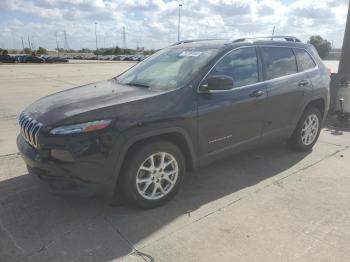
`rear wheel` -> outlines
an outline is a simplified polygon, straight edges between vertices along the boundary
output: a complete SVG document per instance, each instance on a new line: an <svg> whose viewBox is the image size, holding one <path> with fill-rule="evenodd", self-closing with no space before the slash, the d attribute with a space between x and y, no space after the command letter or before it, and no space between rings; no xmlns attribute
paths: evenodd
<svg viewBox="0 0 350 262"><path fill-rule="evenodd" d="M179 188L183 179L185 171L185 161L182 153L177 146L167 141L161 140L157 140L142 144L133 150L127 159L123 168L119 184L121 192L129 203L145 208L152 208L163 204L170 200L175 195Z"/></svg>
<svg viewBox="0 0 350 262"><path fill-rule="evenodd" d="M297 151L302 152L306 151L311 150L314 145L317 141L321 130L321 119L322 119L320 111L314 107L309 107L304 113L301 118L292 136L289 141L292 148Z"/></svg>

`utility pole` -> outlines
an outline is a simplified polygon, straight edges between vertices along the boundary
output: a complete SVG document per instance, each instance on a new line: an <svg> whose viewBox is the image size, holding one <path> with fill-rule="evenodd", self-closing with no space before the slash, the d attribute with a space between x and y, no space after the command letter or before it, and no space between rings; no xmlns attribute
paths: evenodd
<svg viewBox="0 0 350 262"><path fill-rule="evenodd" d="M34 41L35 40L31 39L30 44L30 46L33 52L35 52L35 48Z"/></svg>
<svg viewBox="0 0 350 262"><path fill-rule="evenodd" d="M64 30L64 48L67 52L69 50L69 46L67 38L66 30Z"/></svg>
<svg viewBox="0 0 350 262"><path fill-rule="evenodd" d="M25 47L23 37L21 35L21 40L23 51L24 52L25 51Z"/></svg>
<svg viewBox="0 0 350 262"><path fill-rule="evenodd" d="M28 45L28 46L31 50L31 45L29 37L29 34L27 37Z"/></svg>
<svg viewBox="0 0 350 262"><path fill-rule="evenodd" d="M182 3L179 3L178 6L178 41L180 41L180 30L181 16L181 11Z"/></svg>

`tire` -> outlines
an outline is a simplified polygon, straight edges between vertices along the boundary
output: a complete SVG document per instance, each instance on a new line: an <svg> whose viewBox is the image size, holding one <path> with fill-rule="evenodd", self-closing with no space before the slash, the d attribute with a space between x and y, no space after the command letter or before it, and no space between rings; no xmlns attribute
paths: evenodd
<svg viewBox="0 0 350 262"><path fill-rule="evenodd" d="M292 149L298 152L303 152L311 150L317 141L320 134L321 129L322 125L322 117L320 112L317 108L313 107L308 107L305 111L300 119L294 132L289 141L289 143ZM314 123L318 123L316 128L316 124L312 124L312 127L306 128L306 134L304 130L306 125L311 122ZM309 138L308 136L309 133Z"/></svg>
<svg viewBox="0 0 350 262"><path fill-rule="evenodd" d="M119 183L118 182L119 189L127 202L135 206L146 208L153 208L164 204L173 198L178 191L183 180L185 172L185 160L183 154L179 148L172 143L165 140L153 140L142 144L133 149L125 161L122 171ZM162 159L166 163L162 165ZM154 164L152 167L152 158Z"/></svg>

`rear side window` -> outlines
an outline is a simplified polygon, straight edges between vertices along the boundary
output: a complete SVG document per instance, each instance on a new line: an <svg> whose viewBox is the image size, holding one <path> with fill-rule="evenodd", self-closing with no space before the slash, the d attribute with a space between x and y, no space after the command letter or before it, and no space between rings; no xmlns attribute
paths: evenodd
<svg viewBox="0 0 350 262"><path fill-rule="evenodd" d="M310 55L309 53L302 49L294 49L295 53L297 57L297 59L303 70L304 71L311 69L316 67L316 64L313 59Z"/></svg>
<svg viewBox="0 0 350 262"><path fill-rule="evenodd" d="M256 51L255 47L248 47L235 50L230 53L223 58L212 70L208 76L220 75L224 75L233 78L234 82L234 87L241 87L247 85L253 84L258 82L258 63Z"/></svg>
<svg viewBox="0 0 350 262"><path fill-rule="evenodd" d="M268 80L280 77L297 73L297 65L295 56L292 49L283 47L262 47L262 56L265 67L266 76L267 80Z"/></svg>

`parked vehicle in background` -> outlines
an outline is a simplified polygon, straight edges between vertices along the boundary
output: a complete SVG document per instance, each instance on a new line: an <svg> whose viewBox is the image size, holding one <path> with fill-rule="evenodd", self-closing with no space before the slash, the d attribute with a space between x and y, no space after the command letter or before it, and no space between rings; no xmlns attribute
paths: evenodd
<svg viewBox="0 0 350 262"><path fill-rule="evenodd" d="M15 55L15 61L18 63L23 63L24 57L28 56L24 54L19 54L21 55Z"/></svg>
<svg viewBox="0 0 350 262"><path fill-rule="evenodd" d="M142 61L143 60L143 56L139 55L136 55L131 58L133 62L134 61Z"/></svg>
<svg viewBox="0 0 350 262"><path fill-rule="evenodd" d="M28 56L24 56L22 62L25 63L44 63L45 61L44 59L33 55L26 55Z"/></svg>
<svg viewBox="0 0 350 262"><path fill-rule="evenodd" d="M7 55L8 56L2 55L0 55L0 63L15 63L15 61L16 61L14 57Z"/></svg>
<svg viewBox="0 0 350 262"><path fill-rule="evenodd" d="M39 57L45 61L48 57L49 59L49 56L47 55L40 55Z"/></svg>
<svg viewBox="0 0 350 262"><path fill-rule="evenodd" d="M5 63L40 63L44 62L49 63L62 63L69 62L69 59L80 60L90 60L113 61L133 61L137 62L145 59L145 56L141 55L98 55L100 56L89 54L91 55L72 55L58 56L40 55L39 57L35 55L22 54L20 55L0 55L0 62Z"/></svg>
<svg viewBox="0 0 350 262"><path fill-rule="evenodd" d="M64 63L68 62L68 59L61 57L47 57L45 60L46 63Z"/></svg>
<svg viewBox="0 0 350 262"><path fill-rule="evenodd" d="M126 55L123 55L119 56L119 61L127 61L127 56Z"/></svg>
<svg viewBox="0 0 350 262"><path fill-rule="evenodd" d="M115 78L71 89L42 98L25 109L19 119L21 130L17 140L17 145L28 167L29 174L48 185L51 191L65 193L81 192L83 188L95 188L106 185L116 192L121 192L128 202L146 208L158 206L170 200L180 188L187 171L193 170L234 153L278 140L285 141L296 151L310 151L319 137L322 123L328 113L330 75L312 45L301 43L296 37L269 37L264 39L212 40L182 41L162 50Z"/></svg>
<svg viewBox="0 0 350 262"><path fill-rule="evenodd" d="M3 51L0 55L0 63L13 63L15 62L15 58L9 55L7 50L3 50Z"/></svg>

